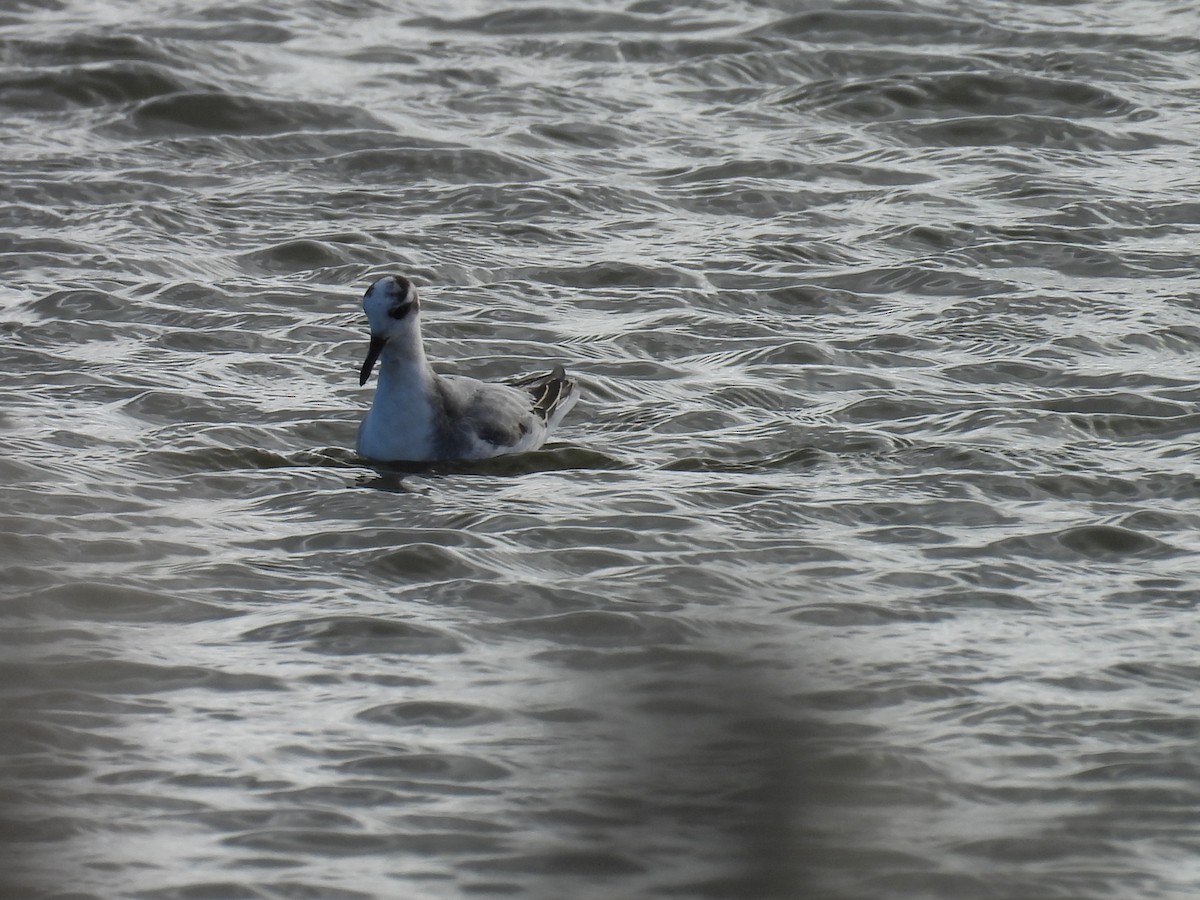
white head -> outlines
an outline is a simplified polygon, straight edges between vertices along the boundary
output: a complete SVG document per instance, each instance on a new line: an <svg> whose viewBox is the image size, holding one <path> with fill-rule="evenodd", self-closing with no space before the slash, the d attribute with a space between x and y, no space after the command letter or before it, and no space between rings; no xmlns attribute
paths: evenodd
<svg viewBox="0 0 1200 900"><path fill-rule="evenodd" d="M363 306L370 328L370 343L368 354L360 372L360 385L365 385L375 364L387 344L400 345L402 352L421 353L421 339L419 321L419 302L415 286L403 275L388 275L377 280L368 288L363 297Z"/></svg>

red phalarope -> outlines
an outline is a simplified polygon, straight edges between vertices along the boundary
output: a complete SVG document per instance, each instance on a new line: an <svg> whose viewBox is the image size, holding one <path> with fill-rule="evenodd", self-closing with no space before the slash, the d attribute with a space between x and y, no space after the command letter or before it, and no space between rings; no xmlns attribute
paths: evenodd
<svg viewBox="0 0 1200 900"><path fill-rule="evenodd" d="M358 431L357 452L364 457L381 461L425 461L479 459L537 449L579 398L575 383L559 365L550 373L523 377L507 384L484 382L467 377L436 374L425 357L420 328L420 304L415 286L405 276L389 275L376 280L364 293L363 304L370 328L370 345L360 373L360 386L365 384L378 361L378 384L372 404Z"/></svg>

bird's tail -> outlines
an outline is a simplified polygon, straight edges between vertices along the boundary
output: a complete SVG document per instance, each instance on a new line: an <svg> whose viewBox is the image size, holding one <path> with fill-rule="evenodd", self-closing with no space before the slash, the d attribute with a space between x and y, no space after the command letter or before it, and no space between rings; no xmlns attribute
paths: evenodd
<svg viewBox="0 0 1200 900"><path fill-rule="evenodd" d="M546 422L548 428L554 428L574 405L578 399L577 383L567 375L563 366L558 365L550 373L531 377L517 384L529 391L533 398L533 411Z"/></svg>

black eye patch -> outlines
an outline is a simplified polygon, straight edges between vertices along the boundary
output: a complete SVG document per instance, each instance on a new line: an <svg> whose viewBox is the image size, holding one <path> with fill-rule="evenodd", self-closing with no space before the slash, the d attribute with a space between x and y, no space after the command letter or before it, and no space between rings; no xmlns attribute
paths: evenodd
<svg viewBox="0 0 1200 900"><path fill-rule="evenodd" d="M388 312L389 317L399 320L404 318L412 310L414 305L411 300L408 300L396 303L389 307Z"/></svg>

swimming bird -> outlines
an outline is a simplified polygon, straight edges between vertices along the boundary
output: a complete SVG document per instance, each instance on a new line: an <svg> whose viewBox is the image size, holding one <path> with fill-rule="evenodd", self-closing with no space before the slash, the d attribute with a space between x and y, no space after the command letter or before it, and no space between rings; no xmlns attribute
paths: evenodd
<svg viewBox="0 0 1200 900"><path fill-rule="evenodd" d="M370 346L360 372L360 386L365 385L378 361L379 367L378 385L371 406L358 431L356 450L361 456L380 461L428 461L478 459L537 449L578 399L576 384L559 365L547 374L525 376L508 383L485 382L468 377L436 374L425 357L420 324L420 303L416 287L403 275L387 275L372 283L361 300L370 326Z"/></svg>

